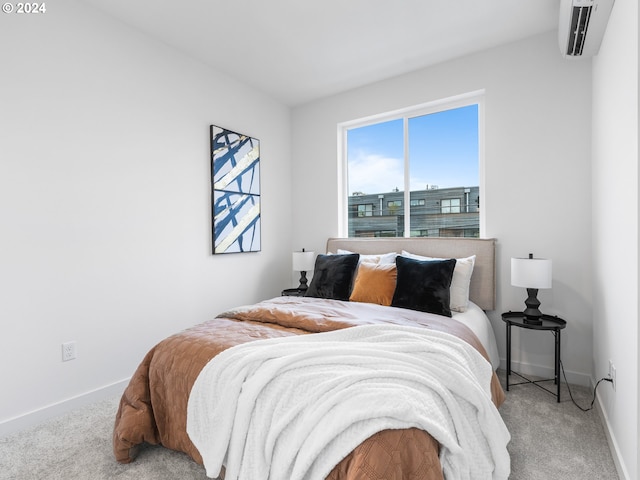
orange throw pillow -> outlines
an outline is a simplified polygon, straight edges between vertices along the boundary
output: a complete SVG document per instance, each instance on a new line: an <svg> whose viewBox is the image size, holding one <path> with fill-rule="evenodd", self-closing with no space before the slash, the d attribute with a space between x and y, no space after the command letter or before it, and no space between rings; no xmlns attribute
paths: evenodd
<svg viewBox="0 0 640 480"><path fill-rule="evenodd" d="M357 272L355 283L349 301L371 303L389 306L392 301L396 285L396 281L397 273L395 264L377 264L365 262L360 262Z"/></svg>

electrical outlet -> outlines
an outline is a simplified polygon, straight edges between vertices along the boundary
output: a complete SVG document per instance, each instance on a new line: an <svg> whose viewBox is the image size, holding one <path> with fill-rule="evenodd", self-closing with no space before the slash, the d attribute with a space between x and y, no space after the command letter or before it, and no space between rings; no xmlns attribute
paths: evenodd
<svg viewBox="0 0 640 480"><path fill-rule="evenodd" d="M62 344L62 361L67 361L76 359L76 342L74 341L70 341L72 342L67 342Z"/></svg>
<svg viewBox="0 0 640 480"><path fill-rule="evenodd" d="M616 369L612 362L611 364L610 362L610 377L612 380L612 386L614 391L616 391Z"/></svg>

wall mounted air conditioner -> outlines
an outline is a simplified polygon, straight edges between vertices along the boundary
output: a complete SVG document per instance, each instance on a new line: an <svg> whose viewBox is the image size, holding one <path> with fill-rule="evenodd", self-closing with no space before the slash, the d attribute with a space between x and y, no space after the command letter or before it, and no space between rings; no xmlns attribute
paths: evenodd
<svg viewBox="0 0 640 480"><path fill-rule="evenodd" d="M586 57L596 55L599 50L613 5L615 0L560 0L559 25L559 45L563 56L570 58Z"/></svg>

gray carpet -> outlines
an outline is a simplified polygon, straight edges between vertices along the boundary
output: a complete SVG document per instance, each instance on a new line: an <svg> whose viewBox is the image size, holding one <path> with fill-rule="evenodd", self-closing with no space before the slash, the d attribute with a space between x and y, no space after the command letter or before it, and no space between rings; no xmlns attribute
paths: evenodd
<svg viewBox="0 0 640 480"><path fill-rule="evenodd" d="M511 434L512 438L508 448L511 456L512 480L582 480L586 479L609 480L619 480L606 438L600 417L595 408L587 412L583 412L572 403L566 386L563 382L561 390L561 400L559 404L555 397L532 385L521 385L513 387L507 393L507 398L500 411ZM583 408L589 408L594 390L571 385L571 391L576 402ZM553 381L544 385L554 390ZM610 388L607 384L603 383L597 389ZM500 372L503 387L504 372ZM520 380L516 377L511 377L514 383Z"/></svg>
<svg viewBox="0 0 640 480"><path fill-rule="evenodd" d="M111 434L118 398L110 398L28 430L0 439L0 480L32 480L36 479L93 480L121 479L144 480L207 479L203 469L185 455L159 447L147 446L142 449L136 461L128 465L121 465L115 462L111 449ZM571 403L565 385L562 391L562 401L559 405L554 397L534 386L513 386L500 410L512 435L512 440L509 447L512 465L512 480L529 480L618 479L599 416L596 411L582 412ZM592 392L580 387L572 387L575 400L584 407L590 406Z"/></svg>

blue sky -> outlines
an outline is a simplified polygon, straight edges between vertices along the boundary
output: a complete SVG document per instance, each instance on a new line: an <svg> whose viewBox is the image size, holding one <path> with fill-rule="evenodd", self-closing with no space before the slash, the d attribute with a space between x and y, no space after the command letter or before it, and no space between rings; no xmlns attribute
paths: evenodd
<svg viewBox="0 0 640 480"><path fill-rule="evenodd" d="M409 119L409 141L411 184L411 190L424 190L427 185L436 185L440 188L462 186L477 186L479 182L478 141L478 113L477 104L413 118ZM402 190L404 185L403 172L404 165L403 154L403 146L402 119L349 130L348 139L349 194L358 191L369 194L389 192L395 188Z"/></svg>

